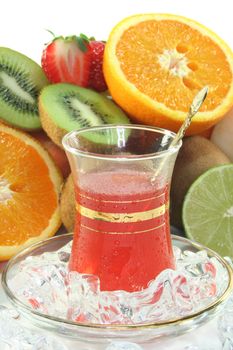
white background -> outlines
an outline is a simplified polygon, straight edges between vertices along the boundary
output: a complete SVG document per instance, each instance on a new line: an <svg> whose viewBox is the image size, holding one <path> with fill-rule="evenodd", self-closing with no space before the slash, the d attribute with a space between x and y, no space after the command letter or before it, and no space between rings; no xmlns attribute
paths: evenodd
<svg viewBox="0 0 233 350"><path fill-rule="evenodd" d="M233 9L232 11L233 0L62 0L0 0L1 4L0 9L0 46L5 46L21 52L27 55L40 63L41 53L45 43L50 41L51 36L45 29L50 29L57 35L64 35L79 34L81 31L89 36L94 36L99 40L104 39L106 40L112 27L125 17L133 14L142 13L151 13L155 12L180 14L194 19L200 22L216 32L220 36L233 48Z"/></svg>
<svg viewBox="0 0 233 350"><path fill-rule="evenodd" d="M94 36L99 40L104 39L106 40L112 27L125 17L133 14L142 13L172 13L181 15L195 19L213 30L227 42L233 50L233 9L232 11L233 0L62 0L0 0L0 46L4 46L21 52L27 55L39 63L41 58L41 54L45 43L51 40L51 36L45 29L50 29L57 35L64 35L79 34L81 31L89 36ZM217 333L216 326L208 326L210 329L202 329L175 340L163 347L159 346L158 349L184 349L185 346L193 344L214 349L220 349L220 345L217 339ZM76 349L81 348L76 345L69 349ZM96 349L87 345L86 349ZM151 345L150 349L154 349L154 345ZM208 344L203 344L205 339Z"/></svg>

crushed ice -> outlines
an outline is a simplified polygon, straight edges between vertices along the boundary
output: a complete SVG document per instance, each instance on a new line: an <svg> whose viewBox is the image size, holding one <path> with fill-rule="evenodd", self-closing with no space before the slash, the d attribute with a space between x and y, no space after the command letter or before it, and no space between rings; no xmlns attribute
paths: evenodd
<svg viewBox="0 0 233 350"><path fill-rule="evenodd" d="M68 350L66 346L62 344L60 340L57 340L53 337L42 334L37 331L38 330L34 331L22 325L16 320L20 317L17 311L12 309L8 309L7 307L0 305L0 350L9 350L7 349L18 350Z"/></svg>
<svg viewBox="0 0 233 350"><path fill-rule="evenodd" d="M218 326L219 336L222 343L222 349L225 350L233 350L233 293L230 298L228 300L223 312L221 314L218 320ZM233 269L233 261L228 257L224 257L231 266Z"/></svg>
<svg viewBox="0 0 233 350"><path fill-rule="evenodd" d="M68 271L68 263L72 242L71 242L56 252L29 257L17 266L17 272L8 283L12 291L22 301L41 313L79 322L110 324L132 324L165 321L171 319L175 319L198 312L216 300L219 295L225 290L228 283L228 274L217 259L208 257L204 250L196 253L189 251L182 251L177 247L173 247L176 260L176 270L166 269L154 280L150 282L147 288L139 292L114 291L110 292L100 291L100 283L97 276Z"/></svg>
<svg viewBox="0 0 233 350"><path fill-rule="evenodd" d="M107 346L106 350L143 350L142 347L135 343L128 342L124 341L126 342L114 341L116 342L109 343L111 344Z"/></svg>

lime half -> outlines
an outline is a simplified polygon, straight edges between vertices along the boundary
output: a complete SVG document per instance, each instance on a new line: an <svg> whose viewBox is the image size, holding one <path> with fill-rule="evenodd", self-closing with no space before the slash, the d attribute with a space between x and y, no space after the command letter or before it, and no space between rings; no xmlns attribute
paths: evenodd
<svg viewBox="0 0 233 350"><path fill-rule="evenodd" d="M186 195L183 206L182 218L186 234L189 238L206 246L212 249L221 255L233 257L233 163L212 168L200 176L191 186Z"/></svg>

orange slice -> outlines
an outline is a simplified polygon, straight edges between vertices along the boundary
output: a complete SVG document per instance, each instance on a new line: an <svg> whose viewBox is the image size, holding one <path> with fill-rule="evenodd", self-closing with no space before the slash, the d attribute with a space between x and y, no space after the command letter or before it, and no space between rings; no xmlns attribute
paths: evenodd
<svg viewBox="0 0 233 350"><path fill-rule="evenodd" d="M233 104L233 54L230 48L212 31L200 24L190 19L179 16L167 14L144 14L130 17L123 20L112 30L106 45L104 59L104 75L113 99L131 116L133 120L143 124L149 124L177 131L185 117L191 103L196 93L204 86L209 85L209 93L200 111L195 117L188 131L189 134L199 133L209 128L218 122Z"/></svg>
<svg viewBox="0 0 233 350"><path fill-rule="evenodd" d="M8 259L25 247L40 240L51 236L55 234L61 223L58 202L58 198L62 182L62 177L48 153L36 140L22 132L0 124L0 261Z"/></svg>

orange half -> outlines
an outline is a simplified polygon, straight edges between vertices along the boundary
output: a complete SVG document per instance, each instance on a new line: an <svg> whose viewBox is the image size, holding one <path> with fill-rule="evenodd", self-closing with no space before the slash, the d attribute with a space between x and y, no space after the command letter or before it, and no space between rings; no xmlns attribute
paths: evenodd
<svg viewBox="0 0 233 350"><path fill-rule="evenodd" d="M209 93L200 111L194 118L188 132L190 134L199 133L216 124L233 105L233 53L226 43L213 32L199 23L184 17L168 14L144 14L130 17L125 19L115 26L110 35L106 45L104 57L104 75L111 94L114 100L131 116L133 120L143 124L153 125L177 131L184 119L194 97L200 89L207 85L209 89Z"/></svg>
<svg viewBox="0 0 233 350"><path fill-rule="evenodd" d="M8 259L27 246L38 241L54 235L61 224L58 202L59 194L62 182L62 176L51 158L45 149L33 138L22 132L0 124L0 261Z"/></svg>

